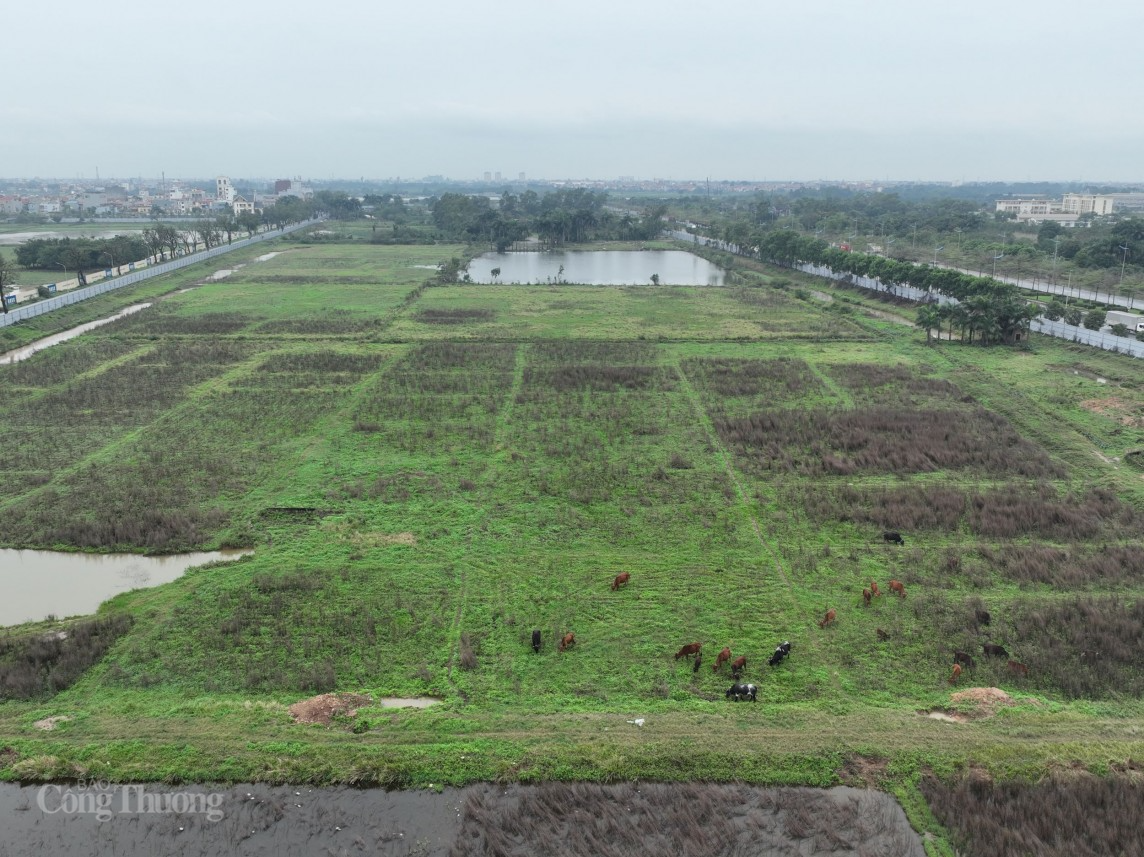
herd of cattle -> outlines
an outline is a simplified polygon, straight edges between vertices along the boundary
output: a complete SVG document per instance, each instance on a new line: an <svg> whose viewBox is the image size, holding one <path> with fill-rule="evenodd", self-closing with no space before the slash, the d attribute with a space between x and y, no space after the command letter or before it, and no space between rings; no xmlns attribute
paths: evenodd
<svg viewBox="0 0 1144 857"><path fill-rule="evenodd" d="M732 661L732 650L725 646L717 655L712 669L716 672L729 660L731 673L735 683L725 693L726 699L736 701L748 699L753 702L757 701L757 685L738 683L747 664L746 656L742 655ZM974 658L967 652L955 650L952 674L948 681L951 685L958 681L963 669L976 666ZM682 646L675 654L675 660L694 656L692 672L698 672L702 663L701 642L693 642ZM777 667L791 652L791 642L782 641L767 662L770 667ZM869 589L862 588L863 604L868 607L874 599L882 594L877 582L871 580ZM1000 645L983 642L983 653L987 656L1010 658L1009 653ZM631 581L630 572L623 572L612 579L611 590L616 591ZM899 580L889 580L888 590L902 599L906 598L905 586ZM1009 658L1007 667L1014 675L1028 676L1028 667ZM564 634L558 645L558 651L563 652L576 643L575 633L569 632ZM837 611L830 607L818 623L821 629L836 622ZM885 543L905 544L901 533L888 531L883 533ZM539 653L542 647L542 631L533 629L531 639L533 651ZM989 626L991 622L990 612L983 610L976 610L976 619L979 625ZM890 634L878 627L875 634L880 642L888 641Z"/></svg>

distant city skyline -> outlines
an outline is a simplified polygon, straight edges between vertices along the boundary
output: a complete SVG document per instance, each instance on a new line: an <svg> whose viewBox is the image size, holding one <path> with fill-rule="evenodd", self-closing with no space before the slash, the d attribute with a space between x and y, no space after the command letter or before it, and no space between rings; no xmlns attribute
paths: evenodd
<svg viewBox="0 0 1144 857"><path fill-rule="evenodd" d="M953 7L889 0L868 7L828 0L789 4L763 0L728 0L702 12L672 0L582 1L572 13L509 0L490 7L451 0L399 5L334 0L319 11L256 0L239 4L202 0L192 12L138 0L63 1L20 5L9 11L6 64L26 71L0 104L0 171L13 177L169 176L304 176L310 179L443 175L456 180L480 179L486 171L554 180L630 176L676 180L1066 181L1129 183L1143 179L1144 116L1130 105L1144 70L1125 39L1142 30L1144 11L1125 0L1101 0L1084 8L1057 0L966 1Z"/></svg>

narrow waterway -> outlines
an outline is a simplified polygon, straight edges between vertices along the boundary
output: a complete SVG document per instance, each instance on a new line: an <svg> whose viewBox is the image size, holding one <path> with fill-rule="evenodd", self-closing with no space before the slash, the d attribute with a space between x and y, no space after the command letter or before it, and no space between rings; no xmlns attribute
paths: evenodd
<svg viewBox="0 0 1144 857"><path fill-rule="evenodd" d="M83 324L67 330L35 341L27 345L0 355L0 364L11 364L27 359L42 350L49 347L74 338L86 332L150 307L152 303L148 302L129 306L114 315L101 319Z"/></svg>

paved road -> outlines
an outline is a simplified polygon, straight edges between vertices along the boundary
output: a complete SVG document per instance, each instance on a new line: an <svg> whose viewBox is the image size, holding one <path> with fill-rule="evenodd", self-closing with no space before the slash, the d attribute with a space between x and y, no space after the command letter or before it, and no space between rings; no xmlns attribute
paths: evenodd
<svg viewBox="0 0 1144 857"><path fill-rule="evenodd" d="M1035 332L1111 351L1127 354L1139 358L1144 358L1144 342L1127 337L1118 337L1106 331L1092 331L1082 327L1048 320L1042 316L1033 320L1030 327ZM835 273L832 269L808 263L803 263L793 267L813 275L839 281L917 301L934 300L945 305L959 303L954 299L941 294L934 295L912 287L903 285L887 285L874 278ZM669 230L668 235L679 240L711 246L743 256L737 246L715 239L711 239L676 230ZM1074 289L1067 293L1075 297L1082 297L1095 293L1080 289ZM1016 284L1015 280L999 277L997 279ZM1031 284L1022 284L1022 287L1031 288Z"/></svg>

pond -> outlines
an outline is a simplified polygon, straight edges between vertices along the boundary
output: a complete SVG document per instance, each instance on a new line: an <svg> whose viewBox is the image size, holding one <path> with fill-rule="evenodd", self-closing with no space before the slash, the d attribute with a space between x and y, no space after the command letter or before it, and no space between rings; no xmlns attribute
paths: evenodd
<svg viewBox="0 0 1144 857"><path fill-rule="evenodd" d="M93 554L32 550L0 549L0 590L6 595L0 603L0 626L43 620L49 615L60 617L94 613L101 603L114 595L134 589L153 586L173 581L191 567L220 560L233 560L251 552L240 550L198 552L166 556L145 556L134 554Z"/></svg>
<svg viewBox="0 0 1144 857"><path fill-rule="evenodd" d="M548 284L556 282L591 285L653 285L652 276L657 274L659 283L665 285L720 286L724 284L725 272L717 266L689 252L677 250L602 251L572 251L488 253L474 259L468 267L469 276L476 283ZM501 273L494 279L491 272L498 267Z"/></svg>

